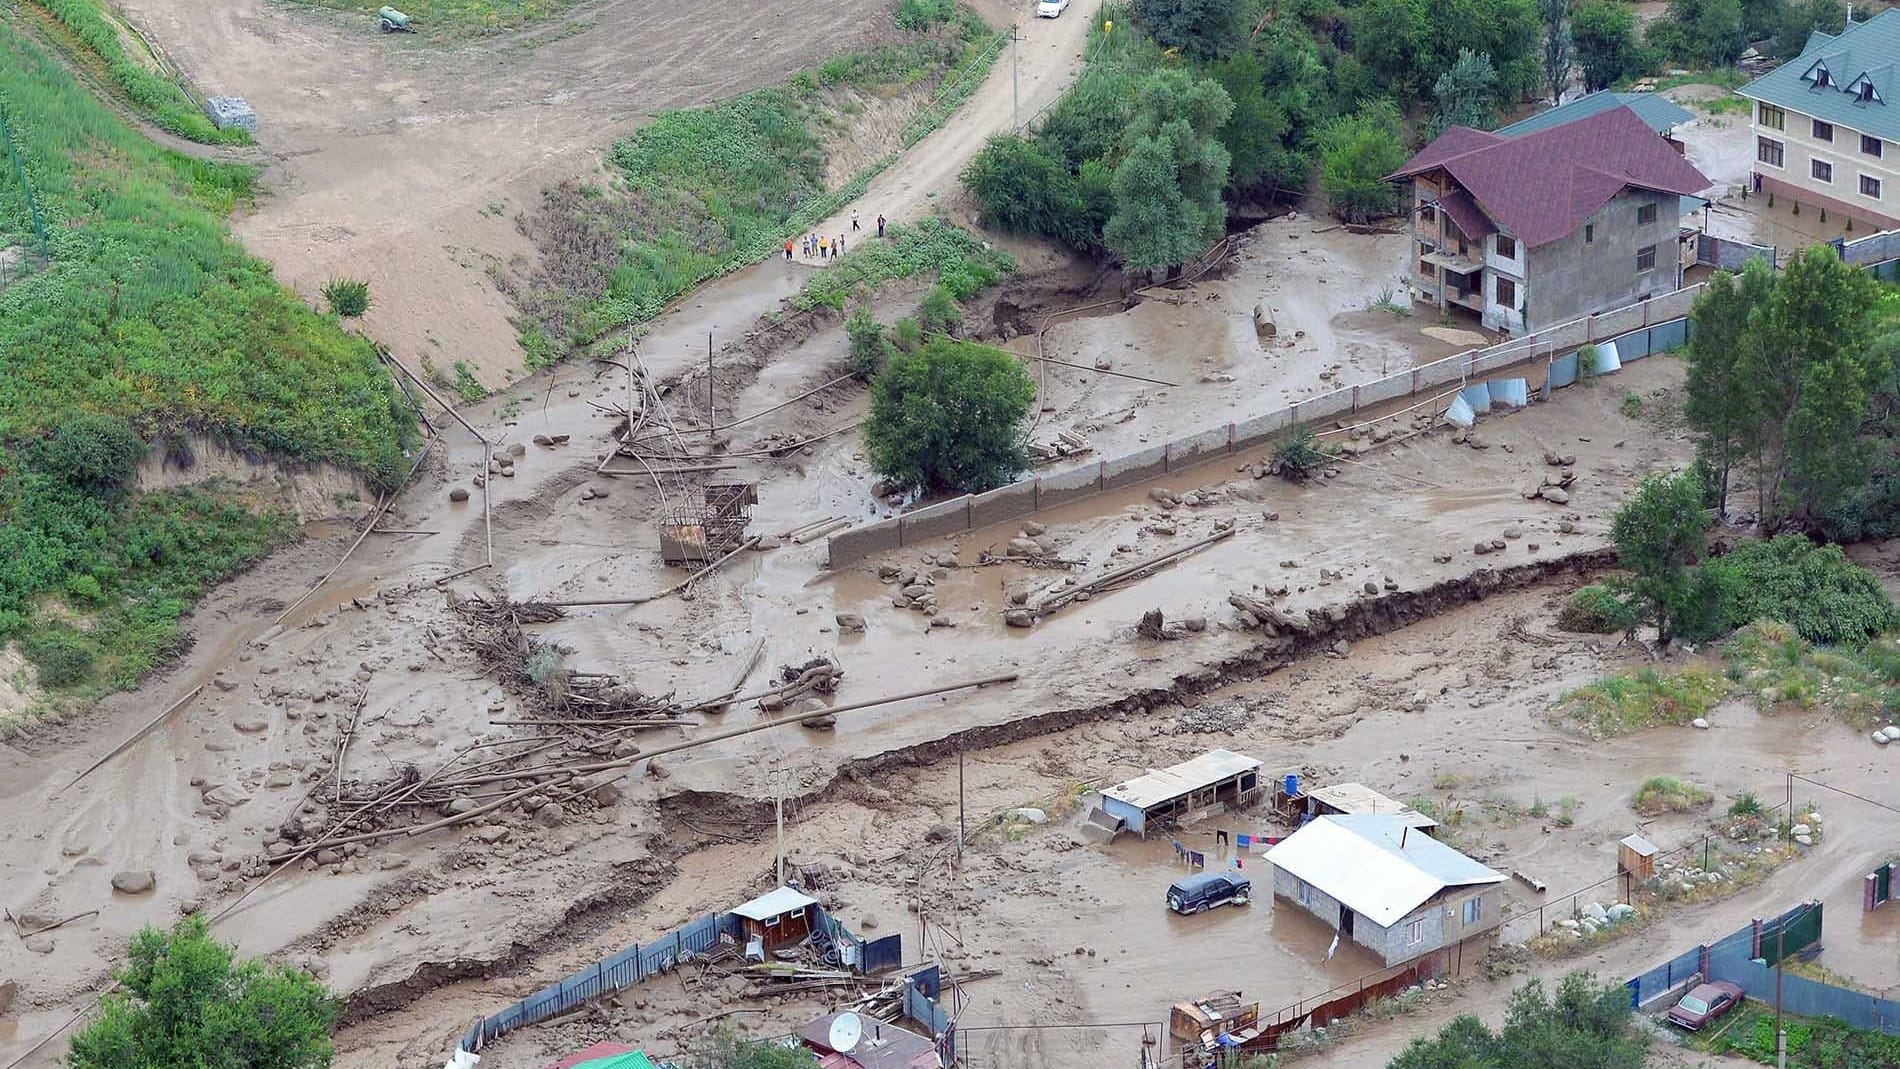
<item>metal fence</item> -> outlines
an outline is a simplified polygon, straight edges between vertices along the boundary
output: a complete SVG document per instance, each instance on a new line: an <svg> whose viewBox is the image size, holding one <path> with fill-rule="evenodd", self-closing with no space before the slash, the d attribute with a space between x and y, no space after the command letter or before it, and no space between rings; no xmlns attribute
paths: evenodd
<svg viewBox="0 0 1900 1069"><path fill-rule="evenodd" d="M1864 894L1863 909L1867 911L1873 910L1893 899L1896 872L1900 870L1900 863L1889 862L1877 868L1864 878Z"/></svg>
<svg viewBox="0 0 1900 1069"><path fill-rule="evenodd" d="M1807 902L1794 907L1773 918L1761 919L1712 944L1695 947L1625 982L1634 1006L1640 1009L1674 993L1691 982L1701 980L1737 983L1748 997L1773 1003L1777 998L1783 1011L1804 1016L1833 1016L1856 1028L1900 1036L1900 1002L1791 974L1784 965L1778 977L1774 954L1783 960L1820 943L1824 912L1820 902Z"/></svg>

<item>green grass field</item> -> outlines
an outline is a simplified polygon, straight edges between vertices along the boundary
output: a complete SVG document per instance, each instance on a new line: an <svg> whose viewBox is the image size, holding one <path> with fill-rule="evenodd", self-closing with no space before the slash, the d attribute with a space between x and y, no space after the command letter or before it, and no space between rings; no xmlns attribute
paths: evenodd
<svg viewBox="0 0 1900 1069"><path fill-rule="evenodd" d="M197 161L153 145L77 85L55 58L0 23L0 102L50 237L38 250L25 195L11 165L0 159L0 243L44 252L44 266L0 290L0 641L26 639L27 654L64 689L80 695L130 684L176 644L176 616L206 587L282 541L291 530L284 516L257 513L219 490L132 495L125 486L143 441L201 433L259 451L359 470L384 486L400 478L414 434L411 418L368 342L304 305L229 237L224 216L252 195L253 173L243 166Z"/></svg>
<svg viewBox="0 0 1900 1069"><path fill-rule="evenodd" d="M71 59L123 95L132 108L159 127L186 139L208 144L249 144L253 139L242 129L219 130L180 84L156 70L156 60L143 61L129 52L116 17L107 14L100 0L24 0L20 9L36 17L46 36L65 50Z"/></svg>

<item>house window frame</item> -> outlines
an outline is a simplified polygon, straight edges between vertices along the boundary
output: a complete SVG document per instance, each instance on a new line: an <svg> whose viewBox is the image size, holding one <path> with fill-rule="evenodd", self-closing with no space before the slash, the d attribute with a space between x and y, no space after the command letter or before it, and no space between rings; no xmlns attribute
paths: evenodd
<svg viewBox="0 0 1900 1069"><path fill-rule="evenodd" d="M1860 195L1877 201L1881 199L1883 194L1884 184L1880 177L1861 172L1858 176L1858 190ZM1873 186L1873 192L1868 192L1867 185L1871 182Z"/></svg>
<svg viewBox="0 0 1900 1069"><path fill-rule="evenodd" d="M1493 303L1514 313L1519 312L1517 284L1516 280L1500 275L1495 278L1493 289ZM1501 291L1508 286L1510 290L1510 297L1508 301L1504 298Z"/></svg>
<svg viewBox="0 0 1900 1069"><path fill-rule="evenodd" d="M1406 938L1405 945L1414 946L1424 941L1424 918L1409 921L1406 928Z"/></svg>
<svg viewBox="0 0 1900 1069"><path fill-rule="evenodd" d="M1659 206L1653 202L1637 206L1636 223L1639 227L1654 225L1659 217Z"/></svg>
<svg viewBox="0 0 1900 1069"><path fill-rule="evenodd" d="M1783 141L1758 135L1757 140L1757 163L1763 166L1771 167L1780 170L1785 170L1786 145ZM1779 162L1773 161L1766 158L1766 150L1771 147Z"/></svg>
<svg viewBox="0 0 1900 1069"><path fill-rule="evenodd" d="M1300 905L1310 909L1313 904L1313 886L1305 880L1300 880L1296 893L1296 899Z"/></svg>
<svg viewBox="0 0 1900 1069"><path fill-rule="evenodd" d="M1515 238L1499 232L1494 239L1494 247L1499 258L1513 261L1517 260L1518 246ZM1510 252L1504 251L1508 242Z"/></svg>
<svg viewBox="0 0 1900 1069"><path fill-rule="evenodd" d="M1835 124L1816 118L1811 118L1811 135L1815 140L1831 144L1834 140Z"/></svg>
<svg viewBox="0 0 1900 1069"><path fill-rule="evenodd" d="M1810 160L1810 176L1811 180L1831 185L1834 183L1833 175L1834 171L1832 162L1817 157ZM1825 175L1821 173L1825 169Z"/></svg>
<svg viewBox="0 0 1900 1069"><path fill-rule="evenodd" d="M1425 203L1420 206L1418 216L1421 223L1436 225L1436 210L1431 203Z"/></svg>
<svg viewBox="0 0 1900 1069"><path fill-rule="evenodd" d="M1435 267L1429 262L1421 258L1418 264L1420 277L1436 281L1438 277Z"/></svg>
<svg viewBox="0 0 1900 1069"><path fill-rule="evenodd" d="M1778 106L1763 102L1757 102L1757 124L1765 128L1785 132L1786 118L1786 111Z"/></svg>
<svg viewBox="0 0 1900 1069"><path fill-rule="evenodd" d="M1658 246L1650 245L1638 248L1636 258L1636 273L1643 273L1656 269Z"/></svg>
<svg viewBox="0 0 1900 1069"><path fill-rule="evenodd" d="M1483 918L1483 912L1481 896L1474 896L1463 901L1461 913L1462 923L1467 926L1474 925L1481 922Z"/></svg>
<svg viewBox="0 0 1900 1069"><path fill-rule="evenodd" d="M1595 236L1595 228L1594 223L1586 223L1584 226L1584 244L1589 245L1594 244Z"/></svg>
<svg viewBox="0 0 1900 1069"><path fill-rule="evenodd" d="M1860 151L1862 155L1877 159L1884 158L1884 143L1882 138L1862 133L1860 137Z"/></svg>

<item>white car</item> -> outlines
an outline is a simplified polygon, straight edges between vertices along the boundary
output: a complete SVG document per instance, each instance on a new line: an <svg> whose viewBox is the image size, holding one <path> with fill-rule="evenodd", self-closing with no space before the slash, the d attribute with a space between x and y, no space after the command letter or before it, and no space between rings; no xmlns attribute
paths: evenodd
<svg viewBox="0 0 1900 1069"><path fill-rule="evenodd" d="M1056 18L1062 15L1070 5L1071 0L1039 0L1036 11L1037 18Z"/></svg>

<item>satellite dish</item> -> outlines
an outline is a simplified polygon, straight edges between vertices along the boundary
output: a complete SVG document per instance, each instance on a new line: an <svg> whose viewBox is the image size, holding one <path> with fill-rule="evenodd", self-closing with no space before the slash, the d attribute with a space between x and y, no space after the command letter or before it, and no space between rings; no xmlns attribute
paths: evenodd
<svg viewBox="0 0 1900 1069"><path fill-rule="evenodd" d="M847 1054L853 1051L862 1040L864 1031L862 1019L855 1013L846 1011L837 1015L830 1026L828 1039L829 1045L834 1051Z"/></svg>

